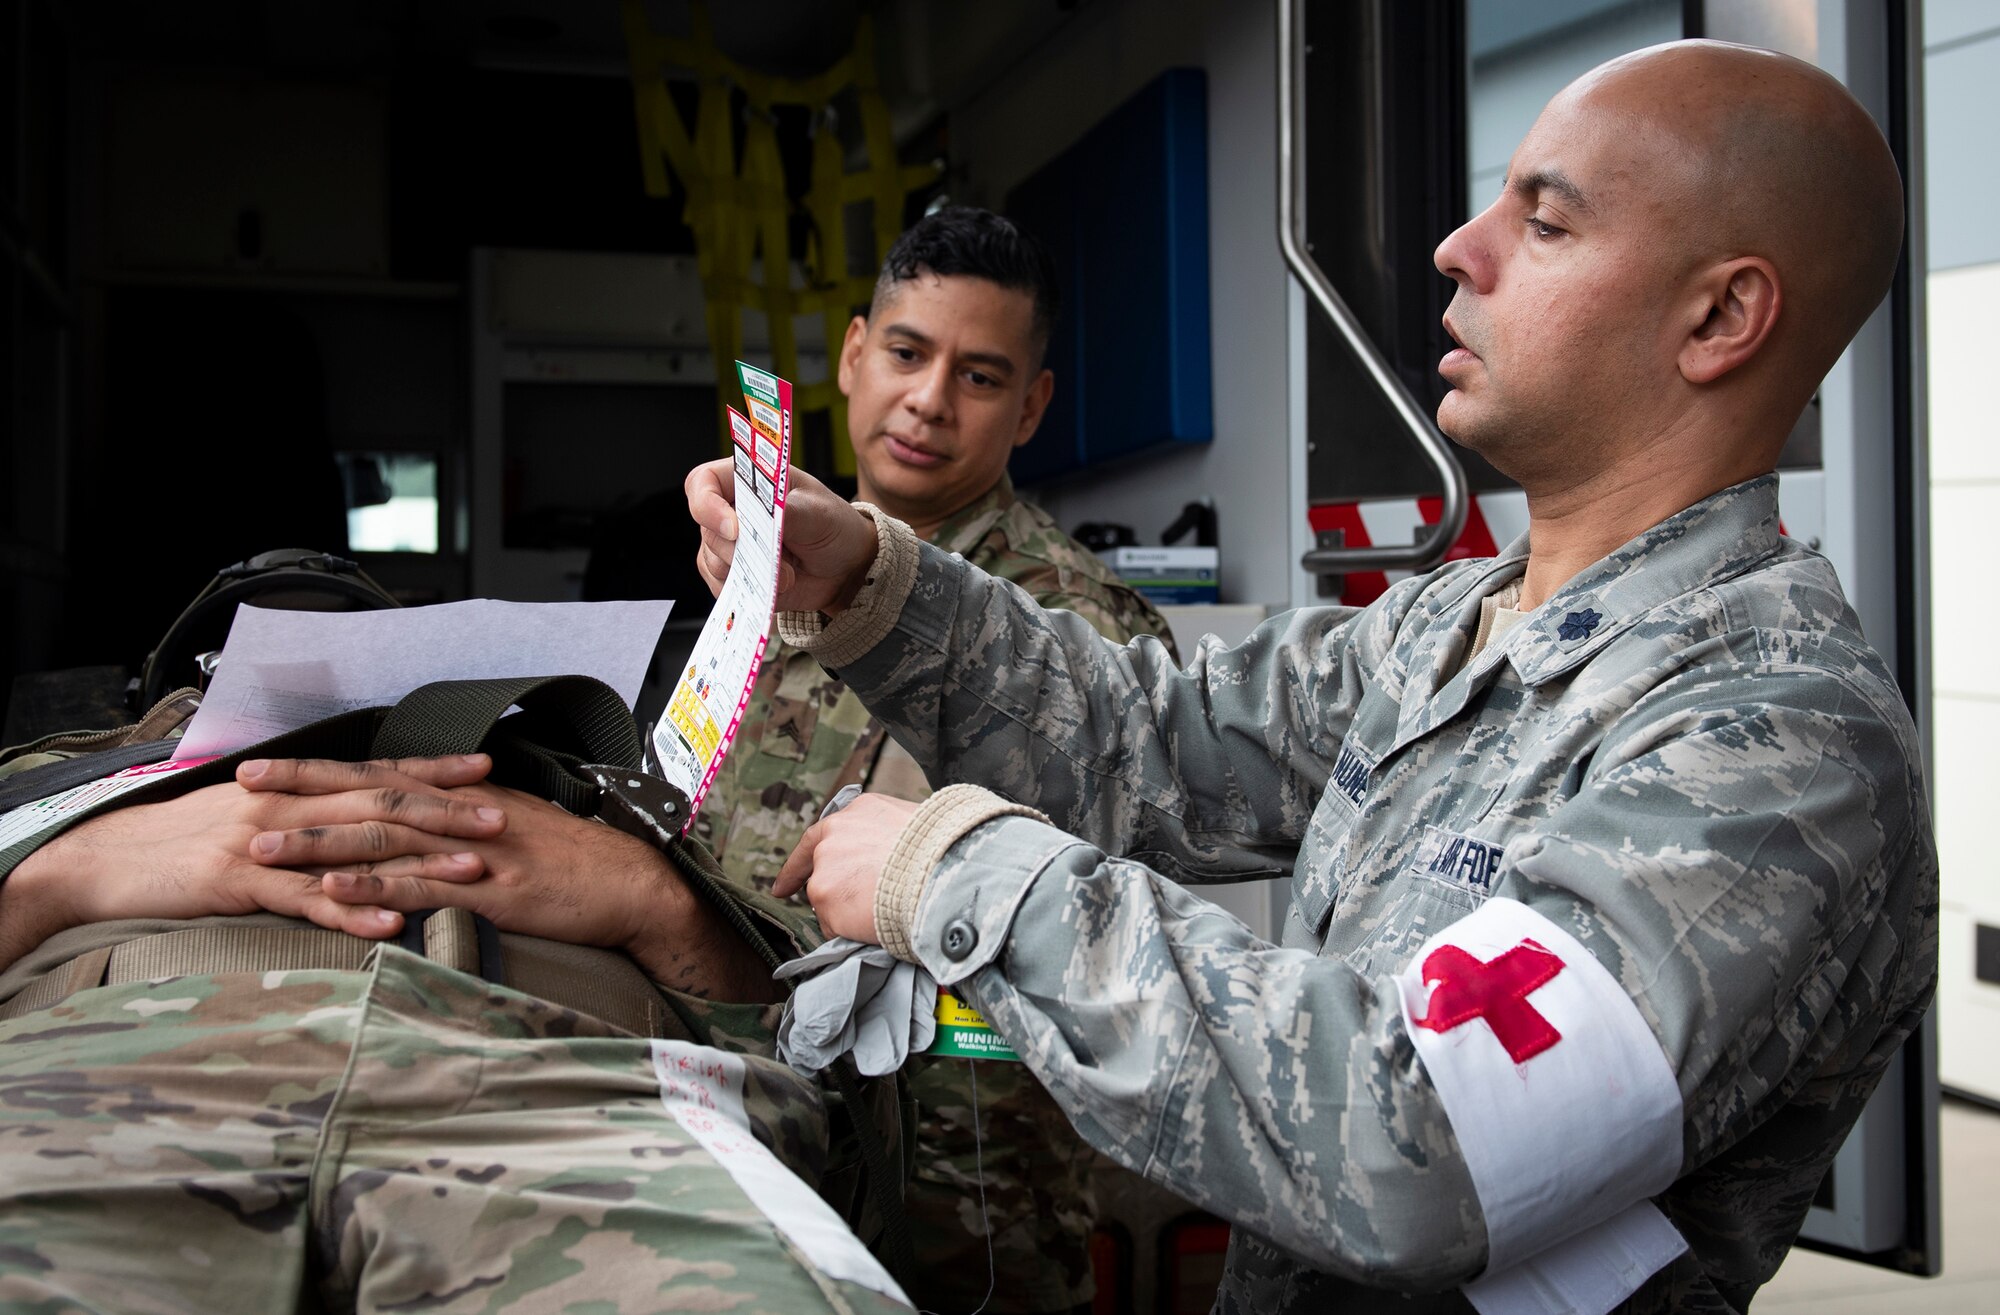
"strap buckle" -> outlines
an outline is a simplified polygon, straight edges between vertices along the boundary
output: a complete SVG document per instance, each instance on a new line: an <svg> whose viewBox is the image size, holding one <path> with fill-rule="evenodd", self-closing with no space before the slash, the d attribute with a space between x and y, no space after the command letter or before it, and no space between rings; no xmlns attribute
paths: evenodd
<svg viewBox="0 0 2000 1315"><path fill-rule="evenodd" d="M644 771L608 764L584 764L579 770L599 788L599 817L610 825L662 848L679 839L691 819L691 808L685 793L665 780Z"/></svg>

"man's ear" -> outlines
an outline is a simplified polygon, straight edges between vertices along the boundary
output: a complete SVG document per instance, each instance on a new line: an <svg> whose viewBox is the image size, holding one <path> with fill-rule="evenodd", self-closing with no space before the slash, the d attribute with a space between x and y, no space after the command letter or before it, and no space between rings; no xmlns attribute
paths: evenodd
<svg viewBox="0 0 2000 1315"><path fill-rule="evenodd" d="M857 314L852 319L847 329L838 359L837 372L837 385L843 397L851 394L854 376L858 366L861 349L868 330L868 318Z"/></svg>
<svg viewBox="0 0 2000 1315"><path fill-rule="evenodd" d="M1775 268L1763 257L1745 256L1714 266L1700 277L1690 318L1696 320L1681 347L1677 364L1683 377L1693 384L1709 384L1748 362L1763 348L1779 319L1783 297Z"/></svg>
<svg viewBox="0 0 2000 1315"><path fill-rule="evenodd" d="M1014 446L1019 447L1030 440L1042 421L1053 395L1054 377L1051 370L1044 368L1026 392Z"/></svg>

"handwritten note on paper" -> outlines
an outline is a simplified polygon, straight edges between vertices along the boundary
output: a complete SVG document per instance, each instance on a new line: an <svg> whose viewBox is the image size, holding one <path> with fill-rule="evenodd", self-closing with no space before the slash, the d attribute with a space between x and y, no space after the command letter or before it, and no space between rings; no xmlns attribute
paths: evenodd
<svg viewBox="0 0 2000 1315"><path fill-rule="evenodd" d="M749 415L729 409L738 529L732 568L654 732L653 748L663 776L689 797L689 822L710 788L736 733L762 661L774 614L791 434L791 384L740 362L736 363Z"/></svg>

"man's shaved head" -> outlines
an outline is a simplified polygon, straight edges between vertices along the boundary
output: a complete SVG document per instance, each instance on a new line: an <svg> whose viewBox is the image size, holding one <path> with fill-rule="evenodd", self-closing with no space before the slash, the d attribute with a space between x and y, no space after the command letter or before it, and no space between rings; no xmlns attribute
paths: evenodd
<svg viewBox="0 0 2000 1315"><path fill-rule="evenodd" d="M1573 83L1559 96L1600 111L1628 114L1679 144L1678 163L1689 172L1685 234L1695 259L1754 254L1771 259L1783 281L1788 310L1773 338L1825 372L1886 294L1900 253L1904 212L1901 182L1890 149L1872 118L1837 79L1810 64L1776 52L1715 41L1683 41L1656 46L1610 61ZM1664 174L1655 184L1672 186Z"/></svg>
<svg viewBox="0 0 2000 1315"><path fill-rule="evenodd" d="M1634 52L1594 69L1553 98L1513 155L1500 197L1439 245L1436 265L1459 285L1444 322L1459 346L1439 364L1451 388L1439 408L1439 423L1531 490L1650 479L1661 469L1682 471L1691 492L1705 493L1771 468L1787 434L1824 376L1889 288L1901 248L1903 193L1890 149L1865 109L1830 75L1789 56L1714 41L1682 41Z"/></svg>

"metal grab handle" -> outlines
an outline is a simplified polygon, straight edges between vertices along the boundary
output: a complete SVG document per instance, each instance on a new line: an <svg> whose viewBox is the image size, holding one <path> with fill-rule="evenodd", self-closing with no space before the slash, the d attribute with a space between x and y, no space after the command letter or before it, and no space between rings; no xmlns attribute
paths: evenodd
<svg viewBox="0 0 2000 1315"><path fill-rule="evenodd" d="M1279 242L1286 264L1330 319L1438 473L1443 486L1443 508L1439 522L1413 544L1315 549L1302 556L1301 568L1315 575L1337 575L1359 570L1417 569L1438 563L1463 532L1468 511L1468 491L1463 469L1442 435L1392 370L1318 264L1306 251L1303 189L1305 121L1302 91L1304 48L1297 39L1304 0L1278 0L1279 94Z"/></svg>

